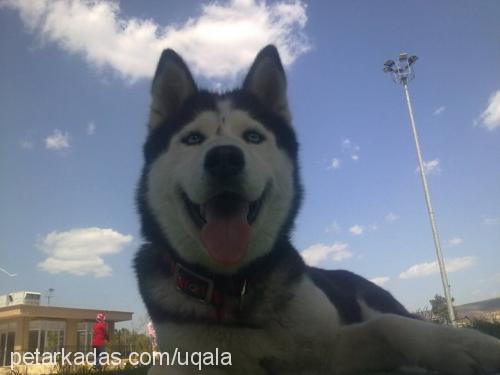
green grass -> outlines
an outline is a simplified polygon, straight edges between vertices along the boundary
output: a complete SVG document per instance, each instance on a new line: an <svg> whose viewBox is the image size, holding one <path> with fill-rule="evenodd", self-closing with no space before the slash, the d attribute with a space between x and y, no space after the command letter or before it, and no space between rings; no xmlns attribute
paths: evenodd
<svg viewBox="0 0 500 375"><path fill-rule="evenodd" d="M121 369L112 369L108 370L106 369L98 371L93 369L90 367L83 366L77 369L72 370L67 368L62 368L55 374L60 375L96 375L100 374L107 375L116 375L120 374L131 375L146 375L149 368L149 366L139 366L135 367L128 365Z"/></svg>
<svg viewBox="0 0 500 375"><path fill-rule="evenodd" d="M94 374L119 375L117 374L134 375L146 375L149 368L150 367L143 366L139 366L141 367L134 367L126 369L112 370L106 371L102 371L96 372L98 371L91 372Z"/></svg>

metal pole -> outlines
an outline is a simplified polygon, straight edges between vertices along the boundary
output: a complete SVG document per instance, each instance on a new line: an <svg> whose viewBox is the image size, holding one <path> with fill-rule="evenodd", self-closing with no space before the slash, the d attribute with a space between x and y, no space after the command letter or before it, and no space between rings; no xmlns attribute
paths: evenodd
<svg viewBox="0 0 500 375"><path fill-rule="evenodd" d="M414 138L421 177L426 201L433 237L437 257L445 296L447 302L448 316L451 324L456 325L455 313L454 313L448 279L444 261L441 249L440 241L435 220L434 213L430 196L422 158L416 127L411 104L407 82L403 80L404 91Z"/></svg>

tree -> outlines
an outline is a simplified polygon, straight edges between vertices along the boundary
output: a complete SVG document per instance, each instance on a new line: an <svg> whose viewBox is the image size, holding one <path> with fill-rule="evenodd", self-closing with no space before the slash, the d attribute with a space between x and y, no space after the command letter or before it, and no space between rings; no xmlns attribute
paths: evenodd
<svg viewBox="0 0 500 375"><path fill-rule="evenodd" d="M133 330L131 331L125 327L120 329L115 329L111 344L111 348L115 351L119 352L123 355L128 355L131 351L141 352L150 351L151 349L149 337L143 333L139 333Z"/></svg>
<svg viewBox="0 0 500 375"><path fill-rule="evenodd" d="M495 337L500 339L500 321L490 321L476 318L472 320L472 327L486 334L488 334Z"/></svg>
<svg viewBox="0 0 500 375"><path fill-rule="evenodd" d="M450 323L448 313L447 303L446 298L440 295L436 294L433 299L430 300L432 315L434 320L442 324L446 323ZM455 314L456 315L455 307L453 307ZM455 301L452 297L452 303Z"/></svg>

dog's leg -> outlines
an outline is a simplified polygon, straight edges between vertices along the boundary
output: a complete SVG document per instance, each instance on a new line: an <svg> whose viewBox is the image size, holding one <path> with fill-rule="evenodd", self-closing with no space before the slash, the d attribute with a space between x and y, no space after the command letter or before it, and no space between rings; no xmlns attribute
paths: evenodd
<svg viewBox="0 0 500 375"><path fill-rule="evenodd" d="M384 314L379 317L360 324L342 327L339 332L334 354L334 366L339 374L348 374L366 371L395 369L405 365L416 366L439 371L446 374L462 375L475 374L491 374L500 370L500 340L473 330L442 326L435 324L390 314Z"/></svg>

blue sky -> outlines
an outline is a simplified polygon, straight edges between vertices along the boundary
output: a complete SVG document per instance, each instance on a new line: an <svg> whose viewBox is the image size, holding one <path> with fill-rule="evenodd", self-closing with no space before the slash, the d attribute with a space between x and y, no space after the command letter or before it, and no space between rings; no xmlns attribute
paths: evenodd
<svg viewBox="0 0 500 375"><path fill-rule="evenodd" d="M81 1L31 2L0 0L0 208L0 267L16 276L0 271L0 294L18 290L41 291L54 287L56 305L134 310L138 326L145 315L131 266L132 257L141 242L133 197L142 161L141 148L145 136L151 74L162 48L173 47L190 63L198 81L207 88L222 89L238 84L256 52L267 43L277 43L288 71L290 104L301 145L301 165L306 194L293 239L298 249L305 251L307 261L328 268L347 268L383 285L412 310L426 305L433 295L442 292L410 128L402 91L382 71L382 62L405 51L418 55L416 78L410 86L435 211L454 296L458 304L500 296L500 42L500 2L441 1L437 3L389 1L297 2L255 3L249 0L201 4L196 1L97 2L93 5Z"/></svg>

